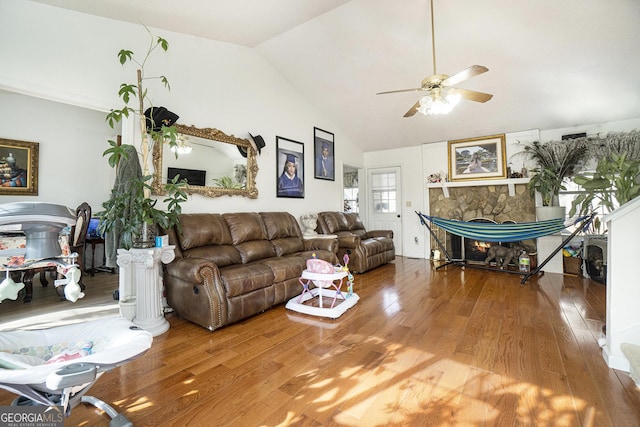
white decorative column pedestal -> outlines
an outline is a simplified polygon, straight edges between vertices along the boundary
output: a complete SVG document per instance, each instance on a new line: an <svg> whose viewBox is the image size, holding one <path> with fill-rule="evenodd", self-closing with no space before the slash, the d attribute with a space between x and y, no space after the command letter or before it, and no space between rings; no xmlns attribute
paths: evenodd
<svg viewBox="0 0 640 427"><path fill-rule="evenodd" d="M169 330L169 323L164 317L162 302L163 298L163 284L161 263L166 264L175 259L174 246L166 246L143 249L118 249L117 263L120 268L120 286L121 302L135 300L135 310L132 321L141 328L150 332L153 336L157 336ZM123 299L123 295L127 295L127 300Z"/></svg>

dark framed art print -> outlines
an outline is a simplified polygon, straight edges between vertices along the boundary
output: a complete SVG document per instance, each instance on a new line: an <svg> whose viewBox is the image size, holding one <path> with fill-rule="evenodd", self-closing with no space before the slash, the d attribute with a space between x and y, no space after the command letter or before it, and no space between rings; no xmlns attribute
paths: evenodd
<svg viewBox="0 0 640 427"><path fill-rule="evenodd" d="M314 178L335 181L335 177L334 134L316 127L314 127L314 157L315 161Z"/></svg>
<svg viewBox="0 0 640 427"><path fill-rule="evenodd" d="M277 164L276 168L277 174L277 197L304 198L304 144L293 140L277 136L276 138Z"/></svg>

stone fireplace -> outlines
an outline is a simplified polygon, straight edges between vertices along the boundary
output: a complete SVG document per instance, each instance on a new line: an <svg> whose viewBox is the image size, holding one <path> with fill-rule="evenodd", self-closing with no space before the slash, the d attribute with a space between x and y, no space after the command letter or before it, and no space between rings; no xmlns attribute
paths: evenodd
<svg viewBox="0 0 640 427"><path fill-rule="evenodd" d="M428 184L430 215L448 219L499 223L514 222L527 222L536 220L534 199L530 195L527 185L528 179L510 179L508 180L490 180ZM492 243L463 238L444 231L436 226L430 225L432 229L453 260L462 260L470 262L483 262L486 257L486 252ZM532 252L536 252L536 243L534 239L521 242ZM438 245L431 235L431 249L438 249Z"/></svg>

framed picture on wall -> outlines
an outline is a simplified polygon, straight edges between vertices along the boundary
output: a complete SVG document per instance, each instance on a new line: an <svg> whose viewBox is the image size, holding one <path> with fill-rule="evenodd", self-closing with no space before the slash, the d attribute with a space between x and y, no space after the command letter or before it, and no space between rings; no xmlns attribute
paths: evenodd
<svg viewBox="0 0 640 427"><path fill-rule="evenodd" d="M505 157L506 145L504 134L450 141L448 143L448 153L449 175L451 181L506 178L506 161Z"/></svg>
<svg viewBox="0 0 640 427"><path fill-rule="evenodd" d="M38 195L38 173L39 151L39 144L35 142L30 142L6 139L0 138L0 195Z"/></svg>
<svg viewBox="0 0 640 427"><path fill-rule="evenodd" d="M277 163L276 169L277 175L277 197L304 198L304 144L293 140L278 136L276 137Z"/></svg>
<svg viewBox="0 0 640 427"><path fill-rule="evenodd" d="M334 145L334 134L330 132L314 127L314 157L315 161L314 178L335 181L335 168Z"/></svg>

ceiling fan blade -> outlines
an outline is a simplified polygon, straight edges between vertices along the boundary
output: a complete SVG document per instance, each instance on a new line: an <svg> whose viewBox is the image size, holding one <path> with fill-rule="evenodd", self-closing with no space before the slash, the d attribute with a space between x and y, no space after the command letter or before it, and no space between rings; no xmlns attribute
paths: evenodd
<svg viewBox="0 0 640 427"><path fill-rule="evenodd" d="M410 89L405 89L397 90L387 91L376 93L376 95L387 94L393 93L410 92L426 90L423 88L412 88Z"/></svg>
<svg viewBox="0 0 640 427"><path fill-rule="evenodd" d="M478 65L473 65L452 76L447 78L442 83L443 86L453 86L468 79L473 77L484 73L488 71L488 68Z"/></svg>
<svg viewBox="0 0 640 427"><path fill-rule="evenodd" d="M484 103L492 99L493 95L491 94L466 89L458 88L454 88L457 92L461 94L463 98L472 101Z"/></svg>
<svg viewBox="0 0 640 427"><path fill-rule="evenodd" d="M406 117L411 117L416 114L420 105L419 101L418 101L405 113L403 117L408 118Z"/></svg>

